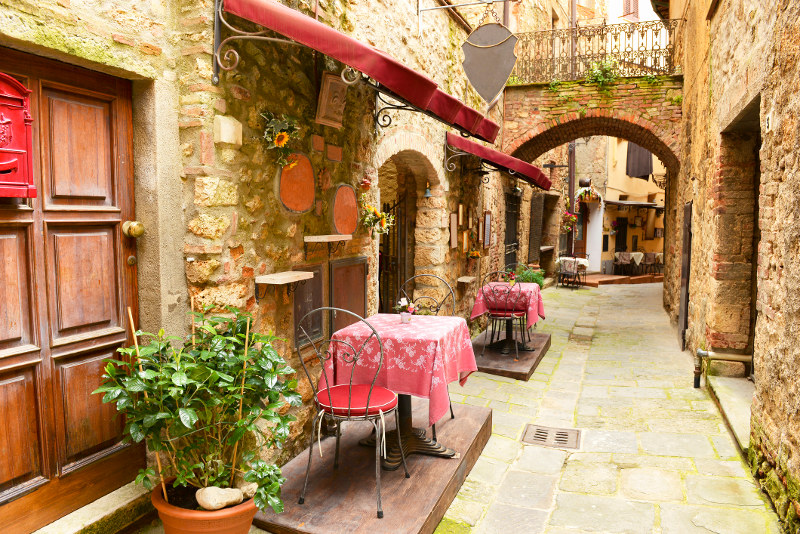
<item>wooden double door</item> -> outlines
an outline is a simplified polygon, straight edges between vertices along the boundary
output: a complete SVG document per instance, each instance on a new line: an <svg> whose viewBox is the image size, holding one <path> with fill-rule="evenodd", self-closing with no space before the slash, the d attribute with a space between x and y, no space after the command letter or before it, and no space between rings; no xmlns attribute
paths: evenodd
<svg viewBox="0 0 800 534"><path fill-rule="evenodd" d="M115 357L117 348L130 342L126 327L126 306L136 310L136 243L121 234L121 222L133 218L131 82L1 48L0 71L13 76L31 90L30 98L33 121L34 175L38 198L21 201L0 198L0 524L3 532L30 532L129 482L144 463L144 448L121 443L124 421L92 391L99 386L106 359Z"/></svg>

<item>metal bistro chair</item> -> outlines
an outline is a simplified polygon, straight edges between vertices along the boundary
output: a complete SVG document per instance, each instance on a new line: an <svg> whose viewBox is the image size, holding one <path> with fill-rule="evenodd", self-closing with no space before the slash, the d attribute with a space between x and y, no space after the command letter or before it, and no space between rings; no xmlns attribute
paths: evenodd
<svg viewBox="0 0 800 534"><path fill-rule="evenodd" d="M619 252L617 257L614 259L615 273L617 273L617 267L619 267L619 271L625 274L630 274L630 271L632 263L632 258L630 252Z"/></svg>
<svg viewBox="0 0 800 534"><path fill-rule="evenodd" d="M496 330L495 325L502 322L506 322L506 330L513 332L513 321L519 321L520 329L524 342L527 329L525 323L527 313L525 296L522 292L520 284L516 283L512 285L497 283L502 281L505 276L505 271L493 271L484 277L481 290L484 301L488 311L489 324L487 326L490 332L490 338L488 343L484 340L481 357L484 353L486 345L493 343ZM518 345L514 339L515 361L518 360ZM497 333L498 339L501 334ZM510 320L511 325L507 325Z"/></svg>
<svg viewBox="0 0 800 534"><path fill-rule="evenodd" d="M578 263L576 258L567 256L562 256L560 259L560 268L559 281L562 286L569 285L576 288L580 281L580 275L578 269Z"/></svg>
<svg viewBox="0 0 800 534"><path fill-rule="evenodd" d="M656 254L652 252L645 252L642 262L644 272L650 274L655 272L656 262Z"/></svg>
<svg viewBox="0 0 800 534"><path fill-rule="evenodd" d="M423 305L431 311L433 315L438 315L441 310L445 308L445 303L450 297L450 316L455 316L455 294L452 288L447 281L437 275L431 274L422 274L413 276L405 281L400 287L396 301L405 298L410 302L419 305ZM435 297L427 295L421 294L415 298L412 298L416 284L415 280L422 278L432 278L440 282L445 286L446 290L444 296L439 300ZM449 388L448 391L448 397L451 419L454 419L454 413L450 399ZM432 440L437 442L436 425L432 424ZM407 293L412 292L411 296Z"/></svg>
<svg viewBox="0 0 800 534"><path fill-rule="evenodd" d="M413 276L405 281L400 287L396 301L405 298L414 304L424 306L430 310L433 315L439 315L439 312L445 307L445 303L450 297L450 316L455 316L455 294L448 282L439 276L434 274L422 274ZM422 294L412 299L414 292L417 280L423 278L432 278L441 283L446 288L444 296L439 300L433 296ZM408 295L410 291L412 295Z"/></svg>
<svg viewBox="0 0 800 534"><path fill-rule="evenodd" d="M389 389L374 385L383 363L384 351L380 336L371 324L356 314L346 310L330 307L322 307L309 312L298 322L300 333L297 354L313 390L317 413L312 422L312 431L307 470L299 504L304 504L311 465L315 435L321 431L317 429L318 420L327 418L336 424L336 443L333 469L338 469L341 426L342 421L370 421L375 432L376 479L377 501L377 518L383 518L380 483L382 439L385 435L384 415L395 413L397 437L406 478L410 478L404 455L396 412L398 400L397 394ZM358 347L347 341L324 337L316 339L305 329L306 324L313 333L311 317L321 314L322 324L334 324L332 320L337 313L348 314L368 327L369 335ZM369 370L372 380L370 384L353 383L355 367L359 365L360 359L365 348L373 339L378 342L379 356L374 374ZM299 348L311 346L323 370L315 381ZM337 361L351 366L347 383L331 384L328 377Z"/></svg>

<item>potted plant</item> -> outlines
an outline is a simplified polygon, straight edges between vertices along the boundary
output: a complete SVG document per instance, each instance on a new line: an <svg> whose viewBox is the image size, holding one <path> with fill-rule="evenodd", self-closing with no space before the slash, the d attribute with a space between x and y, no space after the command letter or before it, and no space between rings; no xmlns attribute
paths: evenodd
<svg viewBox="0 0 800 534"><path fill-rule="evenodd" d="M401 319L401 324L406 324L410 323L411 317L414 313L418 311L418 307L414 303L409 301L406 297L402 297L398 302L394 309L400 313Z"/></svg>
<svg viewBox="0 0 800 534"><path fill-rule="evenodd" d="M477 260L481 257L481 253L479 249L472 249L468 252L467 257L468 261L467 266L468 271L473 271L477 263Z"/></svg>
<svg viewBox="0 0 800 534"><path fill-rule="evenodd" d="M283 115L277 116L269 111L262 111L261 116L265 122L264 131L262 137L266 144L266 148L275 152L276 156L276 162L279 166L288 170L297 165L298 161L297 157L292 154L292 149L288 146L289 142L295 140L299 135L299 130L296 119Z"/></svg>
<svg viewBox="0 0 800 534"><path fill-rule="evenodd" d="M103 393L103 402L116 403L117 410L125 419L125 439L135 442L145 441L149 450L156 452L157 468L142 469L135 480L150 489L154 479L161 480L150 496L168 533L208 532L247 533L257 509L272 508L277 514L284 509L279 490L284 480L278 467L259 458L259 450L281 445L288 436L290 422L295 419L282 411L286 404L297 405L301 403L293 370L273 347L274 336L250 332L251 316L229 307L229 317L207 317L205 313L193 313L192 335L186 340L165 335L163 329L157 335L135 332L135 347L118 349L124 358L107 362L102 385L94 393ZM142 335L150 340L140 348L136 338Z"/></svg>
<svg viewBox="0 0 800 534"><path fill-rule="evenodd" d="M364 212L362 219L363 224L370 232L370 237L387 233L394 222L394 215L381 211L366 202L366 197L363 193L361 197L361 202Z"/></svg>

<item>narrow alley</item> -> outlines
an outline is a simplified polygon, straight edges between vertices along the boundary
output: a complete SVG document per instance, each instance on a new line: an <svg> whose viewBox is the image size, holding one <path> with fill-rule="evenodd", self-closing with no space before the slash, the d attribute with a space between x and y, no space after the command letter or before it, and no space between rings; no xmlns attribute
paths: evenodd
<svg viewBox="0 0 800 534"><path fill-rule="evenodd" d="M452 401L492 407L493 435L436 532L443 533L479 532L558 533L601 532L650 533L746 533L779 532L777 517L755 486L718 411L706 390L692 388L692 357L679 350L676 333L662 307L662 284L612 285L578 290L549 288L543 292L548 305L548 317L537 330L552 334L552 346L528 383L479 373L474 374L463 388L451 383ZM576 451L522 444L521 439L528 423L581 430L580 446Z"/></svg>

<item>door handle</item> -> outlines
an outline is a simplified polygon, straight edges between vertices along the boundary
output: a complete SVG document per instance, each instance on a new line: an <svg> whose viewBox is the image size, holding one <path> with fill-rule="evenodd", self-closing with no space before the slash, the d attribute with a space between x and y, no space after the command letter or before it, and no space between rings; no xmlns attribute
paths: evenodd
<svg viewBox="0 0 800 534"><path fill-rule="evenodd" d="M144 234L145 229L144 226L141 222L137 221L125 221L122 225L122 232L125 236L133 238L137 238Z"/></svg>

